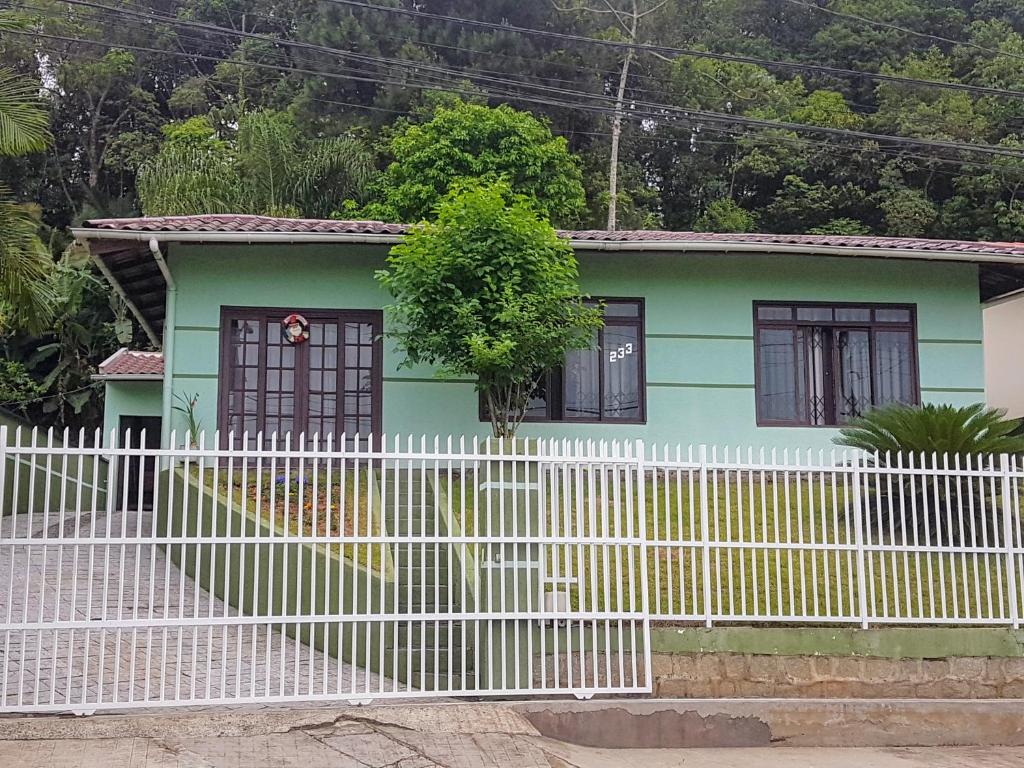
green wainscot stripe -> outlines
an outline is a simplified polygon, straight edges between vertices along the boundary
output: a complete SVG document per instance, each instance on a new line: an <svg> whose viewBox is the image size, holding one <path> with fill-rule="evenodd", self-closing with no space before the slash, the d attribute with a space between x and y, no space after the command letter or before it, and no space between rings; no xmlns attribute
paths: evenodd
<svg viewBox="0 0 1024 768"><path fill-rule="evenodd" d="M444 378L430 377L426 378L406 377L382 377L382 381L387 382L414 383L448 383L475 384L475 380L465 379Z"/></svg>
<svg viewBox="0 0 1024 768"><path fill-rule="evenodd" d="M754 384L715 383L694 383L672 382L652 382L648 381L646 386L651 387L682 388L717 389L754 389Z"/></svg>
<svg viewBox="0 0 1024 768"><path fill-rule="evenodd" d="M212 326L202 326L182 325L175 326L175 331L187 331L210 332L218 332L220 327Z"/></svg>
<svg viewBox="0 0 1024 768"><path fill-rule="evenodd" d="M680 628L676 627L653 627L651 634L652 650L656 653L731 653L786 656L801 655L867 656L889 658L914 658L921 659L963 656L1024 657L1024 631L998 627L946 627L940 628L918 627L911 628L893 627L870 629L802 627L802 628L761 627Z"/></svg>
<svg viewBox="0 0 1024 768"><path fill-rule="evenodd" d="M754 337L751 335L726 335L704 334L687 334L665 333L647 333L645 338L682 339L707 340L724 340L747 341L753 341Z"/></svg>
<svg viewBox="0 0 1024 768"><path fill-rule="evenodd" d="M220 374L214 373L179 373L177 372L173 374L173 379L218 379Z"/></svg>
<svg viewBox="0 0 1024 768"><path fill-rule="evenodd" d="M948 393L973 393L984 394L984 388L973 388L951 387L921 387L921 392Z"/></svg>
<svg viewBox="0 0 1024 768"><path fill-rule="evenodd" d="M924 344L939 344L980 345L983 343L981 339L936 339L925 338L919 339L919 343Z"/></svg>

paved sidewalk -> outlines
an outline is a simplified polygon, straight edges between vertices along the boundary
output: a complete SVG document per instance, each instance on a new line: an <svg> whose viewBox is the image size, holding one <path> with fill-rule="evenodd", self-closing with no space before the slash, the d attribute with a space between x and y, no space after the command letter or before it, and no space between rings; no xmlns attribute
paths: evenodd
<svg viewBox="0 0 1024 768"><path fill-rule="evenodd" d="M44 723L8 718L0 719L0 766L7 768L324 768L679 768L768 768L951 768L963 766L1006 768L1024 766L1024 748L1000 747L885 748L799 748L779 747L724 749L602 749L583 747L543 737L515 708L499 705L454 704L440 706L400 705L336 710L297 718L294 712L259 710L249 713L213 714L208 718L184 717L179 713L134 716L127 728L125 718L110 718L109 725L125 732L123 736L109 734L101 718L79 720L50 718ZM67 738L29 738L32 726L37 733L67 731Z"/></svg>
<svg viewBox="0 0 1024 768"><path fill-rule="evenodd" d="M1024 748L934 748L900 749L772 748L677 750L600 750L543 737L510 709L468 706L437 708L409 707L376 708L364 715L354 708L328 721L270 732L241 735L186 735L174 732L161 736L5 740L0 720L0 764L6 768L290 768L554 768L679 768L760 768L767 765L788 768L1016 768L1024 765Z"/></svg>

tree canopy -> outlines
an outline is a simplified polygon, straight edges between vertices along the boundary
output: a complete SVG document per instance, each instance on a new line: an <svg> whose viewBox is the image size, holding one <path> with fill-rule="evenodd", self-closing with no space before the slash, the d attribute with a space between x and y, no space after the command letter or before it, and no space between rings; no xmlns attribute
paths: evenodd
<svg viewBox="0 0 1024 768"><path fill-rule="evenodd" d="M255 209L420 220L460 176L506 179L516 191L534 196L557 225L603 226L607 215L611 120L625 51L587 40L623 40L625 32L614 15L561 10L548 0L431 3L426 19L393 12L424 10L405 0L368 8L314 2L170 0L108 3L116 12L85 5L15 4L2 17L23 25L0 40L0 66L46 84L54 143L43 156L0 161L0 170L19 200L39 202L45 226L59 230L82 216L131 214L145 209L146 187L139 173L165 177L176 201L193 211L200 202L238 205L224 188L204 188L201 179L241 159L246 114L262 114L275 162L287 164L288 190L264 189ZM998 156L700 118L691 110L806 126L1023 149L1024 87L1024 14L1009 0L834 0L824 8L788 0L650 3L636 40L657 48L636 50L626 80L616 189L619 227L742 227L773 232L852 228L876 234L1012 240L1024 238L1024 154ZM219 145L205 153L173 146L166 126L201 117ZM326 164L343 174L328 201L304 199L297 188ZM774 66L666 53L673 48L731 54L792 65ZM934 88L925 81L1001 90L1004 94ZM866 73L851 76L821 70L822 65ZM361 145L379 176L367 177ZM878 81L870 72L911 80ZM458 18L492 26L464 26Z"/></svg>
<svg viewBox="0 0 1024 768"><path fill-rule="evenodd" d="M309 139L300 133L290 115L269 110L241 114L236 128L227 139L221 138L207 118L197 117L164 126L165 138L156 156L139 166L138 189L141 208L146 215L179 215L228 212L283 216L328 217L343 199L362 198L373 171L373 157L363 142L350 136Z"/></svg>
<svg viewBox="0 0 1024 768"><path fill-rule="evenodd" d="M547 124L528 113L503 105L496 107L459 102L439 105L426 123L401 122L384 148L388 163L374 191L376 199L367 208L371 216L393 221L414 222L427 218L458 180L469 178L484 182L506 181L513 192L530 197L538 211L559 223L574 224L582 213L585 203L580 161L570 153L566 139L553 136Z"/></svg>
<svg viewBox="0 0 1024 768"><path fill-rule="evenodd" d="M576 259L572 248L556 232L528 198L514 194L507 182L453 188L438 206L436 220L418 225L391 253L387 269L378 276L396 299L391 310L398 329L393 334L408 363L436 365L442 374L472 376L485 399L495 436L512 436L523 418L539 374L563 362L567 350L590 346L592 331L601 325L600 312L586 306L578 288Z"/></svg>

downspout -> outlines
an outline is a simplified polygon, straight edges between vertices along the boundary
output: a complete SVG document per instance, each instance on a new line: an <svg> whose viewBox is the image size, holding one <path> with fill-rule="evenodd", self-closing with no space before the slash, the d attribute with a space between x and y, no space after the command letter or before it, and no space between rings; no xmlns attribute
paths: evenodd
<svg viewBox="0 0 1024 768"><path fill-rule="evenodd" d="M173 400L173 374L176 296L176 284L160 248L156 238L150 238L148 242L149 248L166 282L165 311L163 330L164 373L162 395L161 445L166 448L174 448L170 444L171 421Z"/></svg>

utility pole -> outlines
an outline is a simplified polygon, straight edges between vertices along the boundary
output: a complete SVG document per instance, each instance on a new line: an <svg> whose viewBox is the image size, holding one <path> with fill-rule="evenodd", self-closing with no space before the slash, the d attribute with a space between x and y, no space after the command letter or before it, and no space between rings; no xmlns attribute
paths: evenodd
<svg viewBox="0 0 1024 768"><path fill-rule="evenodd" d="M630 68L635 56L635 50L631 47L624 50L611 126L611 141L608 176L609 180L609 197L607 223L606 227L610 232L617 229L618 162L626 91L628 83ZM556 9L564 12L573 11L581 11L594 14L611 14L619 27L625 34L627 42L636 44L641 19L663 7L667 0L655 3L651 8L642 8L638 0L629 0L629 9L622 9L612 4L611 0L601 0L606 8L581 7L561 7L555 4Z"/></svg>

